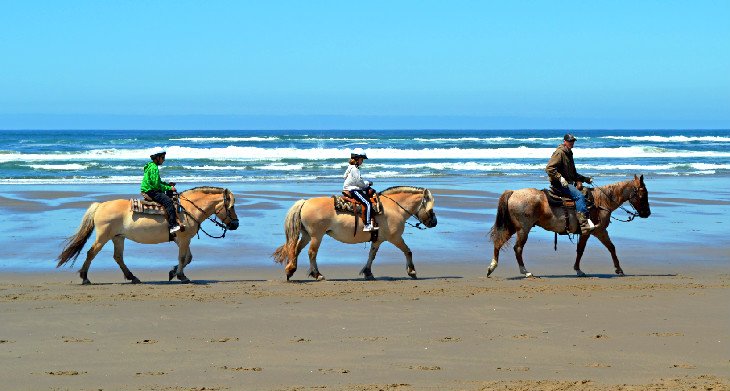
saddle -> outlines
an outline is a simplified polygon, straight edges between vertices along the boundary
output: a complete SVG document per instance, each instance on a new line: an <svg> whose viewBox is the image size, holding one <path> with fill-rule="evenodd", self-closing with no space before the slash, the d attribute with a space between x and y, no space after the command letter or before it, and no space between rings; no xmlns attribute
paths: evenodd
<svg viewBox="0 0 730 391"><path fill-rule="evenodd" d="M356 235L358 231L357 216L359 216L364 225L367 224L366 219L366 211L363 205L358 201L350 196L347 192L343 191L341 195L333 195L334 209L337 211L348 213L352 213L355 217L355 226L354 235ZM369 200L373 208L373 216L382 214L383 212L379 198L379 196L373 191L369 196ZM378 237L378 230L371 231L371 241L376 241Z"/></svg>
<svg viewBox="0 0 730 391"><path fill-rule="evenodd" d="M566 195L560 190L553 187L542 190L546 196L548 203L551 207L562 207L564 212L565 220L565 231L558 234L563 235L573 233L580 233L580 228L575 232L571 232L570 227L570 221L574 220L577 222L575 201L567 195ZM584 195L586 200L586 205L590 214L591 211L594 207L593 188L582 187L580 190Z"/></svg>
<svg viewBox="0 0 730 391"><path fill-rule="evenodd" d="M167 215L164 206L151 199L146 193L140 193L143 199L134 198L130 198L130 208L132 212L145 214L158 215ZM176 191L171 198L178 212L181 212L182 208L179 201L179 195Z"/></svg>

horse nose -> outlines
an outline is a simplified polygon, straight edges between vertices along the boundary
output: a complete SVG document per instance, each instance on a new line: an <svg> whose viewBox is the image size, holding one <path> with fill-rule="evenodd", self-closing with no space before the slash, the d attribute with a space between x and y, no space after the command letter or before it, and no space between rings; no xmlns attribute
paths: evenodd
<svg viewBox="0 0 730 391"><path fill-rule="evenodd" d="M236 230L239 226L239 220L237 219L233 219L228 225L228 229L232 230Z"/></svg>
<svg viewBox="0 0 730 391"><path fill-rule="evenodd" d="M437 224L437 220L436 216L433 216L432 220L431 218L431 226L429 227L435 227Z"/></svg>

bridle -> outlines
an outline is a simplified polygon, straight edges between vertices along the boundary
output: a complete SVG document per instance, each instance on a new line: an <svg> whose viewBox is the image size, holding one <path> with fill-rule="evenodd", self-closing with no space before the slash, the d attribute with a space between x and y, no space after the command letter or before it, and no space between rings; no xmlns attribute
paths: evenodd
<svg viewBox="0 0 730 391"><path fill-rule="evenodd" d="M418 213L424 208L427 203L425 193L422 194L422 199L418 207L415 212L411 212L405 208L398 202L390 197L386 195L380 194L380 196L390 199L392 201L398 206L412 217L416 218L419 221L415 225L410 223L406 219L405 223L409 225L418 229L423 230L427 229L429 227L421 227L421 223L425 225L418 216Z"/></svg>
<svg viewBox="0 0 730 391"><path fill-rule="evenodd" d="M225 209L226 215L224 219L219 222L217 218L218 213L221 211L221 208L216 209L208 220L212 222L223 230L222 234L219 236L215 236L208 233L202 226L202 221L198 221L193 215L183 208L184 213L197 223L200 232L201 231L209 237L216 239L220 238L224 238L229 226L225 222L226 219L231 224L239 219L233 218L229 206L228 208L229 200L228 191L224 188L223 195L223 209ZM184 199L189 202L202 213L205 213L205 211L188 198L183 196L181 192L180 198ZM199 231L198 233L199 238Z"/></svg>
<svg viewBox="0 0 730 391"><path fill-rule="evenodd" d="M623 203L619 203L613 199L612 195L605 191L600 187L593 186L593 188L601 191L616 207L614 210L620 208L629 215L628 219L624 220L613 216L612 214L610 215L612 219L622 222L629 222L635 219L639 214L638 210L636 209L631 201L638 196L639 191L638 187L634 186L632 191L628 198L623 202L629 201L629 204L634 211L631 211L624 207ZM612 210L596 205L597 208L605 211L612 212Z"/></svg>

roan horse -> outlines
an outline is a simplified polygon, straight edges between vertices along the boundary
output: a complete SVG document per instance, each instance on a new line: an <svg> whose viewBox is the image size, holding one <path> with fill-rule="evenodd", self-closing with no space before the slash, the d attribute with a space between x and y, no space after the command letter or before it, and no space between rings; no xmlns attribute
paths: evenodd
<svg viewBox="0 0 730 391"><path fill-rule="evenodd" d="M76 233L67 239L65 247L59 256L57 267L63 265L71 259L77 258L94 229L96 229L96 240L88 251L86 259L79 272L83 284L90 284L87 273L93 259L106 243L110 240L114 243L114 258L124 274L124 278L134 283L140 283L139 279L132 274L123 261L124 240L128 238L138 243L149 244L163 243L169 241L168 226L164 215L139 214L131 211L129 199L118 199L101 203L95 202L88 208ZM184 211L178 215L185 227L185 231L178 231L174 239L179 248L178 265L171 272L170 279L174 275L184 283L191 282L183 273L184 267L191 262L190 240L195 236L204 220L215 214L225 225L225 229L236 230L239 224L234 205L236 200L230 190L217 187L197 187L180 193L180 200Z"/></svg>
<svg viewBox="0 0 730 391"><path fill-rule="evenodd" d="M532 188L513 190L508 190L503 193L498 202L496 221L490 232L491 239L494 244L493 258L488 269L488 276L495 270L498 264L500 250L514 233L518 234L514 249L520 272L527 277L533 277L524 266L522 252L532 226L539 226L551 232L563 232L567 226L562 206L550 207L543 191ZM611 252L616 274L623 277L624 273L620 266L614 245L610 240L607 230L611 217L611 213L628 200L639 217L646 218L651 214L648 198L648 193L642 176L625 181L594 188L593 192L595 207L591 212L591 220L596 222L596 227L591 233ZM580 236L577 246L577 253L574 269L579 277L586 276L580 269L580 261L590 234ZM570 220L570 231L574 232L578 229L574 215Z"/></svg>
<svg viewBox="0 0 730 391"><path fill-rule="evenodd" d="M299 200L288 211L284 224L286 242L275 251L272 256L276 262L282 263L286 262L285 271L288 281L297 269L297 258L305 246L309 244L308 252L310 263L309 275L318 280L325 279L319 271L316 260L318 250L324 235L326 234L341 242L352 244L371 241L371 233L358 230L355 234L355 219L351 213L335 211L332 197L320 197L306 200ZM387 240L403 252L406 258L407 274L412 278L417 278L411 251L402 238L406 221L412 216L429 228L437 226L437 219L433 210L434 198L428 189L406 186L390 187L379 193L383 213L374 217L379 227L378 238L371 246L367 263L360 272L368 280L374 279L371 269L372 263L381 244Z"/></svg>

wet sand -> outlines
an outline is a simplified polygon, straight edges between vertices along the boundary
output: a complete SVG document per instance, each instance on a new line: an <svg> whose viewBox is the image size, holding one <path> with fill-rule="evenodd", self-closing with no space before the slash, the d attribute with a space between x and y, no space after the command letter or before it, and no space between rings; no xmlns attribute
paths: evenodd
<svg viewBox="0 0 730 391"><path fill-rule="evenodd" d="M729 211L724 191L707 192L684 198L682 186L666 181L652 183L652 218L610 226L626 277L616 277L607 250L594 239L590 240L581 267L590 277L576 278L572 268L575 246L563 236L553 252L552 234L534 229L525 250L527 268L541 278L521 279L511 249L506 249L492 278L485 278L492 249L486 237L502 185L431 183L440 225L426 232L408 228L405 237L413 252L419 280L407 278L402 254L390 244L382 246L373 268L377 281L364 281L357 275L367 256L366 245L342 245L328 238L320 249L319 269L329 280L318 282L307 278L306 254L302 254L294 282L286 283L282 268L269 259L274 248L283 242L282 221L288 207L299 197L326 194L332 184L317 184L302 195L281 184L261 190L252 185L233 186L242 227L221 240L202 238L193 242L194 261L185 272L195 283L187 285L167 281L167 272L178 254L173 243L145 246L128 242L124 255L128 266L144 283L136 286L125 282L111 257L111 245L100 252L90 271L91 286L82 286L74 268L53 269L63 238L73 233L90 202L134 196L137 186L57 187L45 192L33 187L3 188L0 203L9 233L0 240L0 389L67 390L643 390L730 390L730 283L728 239L723 228Z"/></svg>

